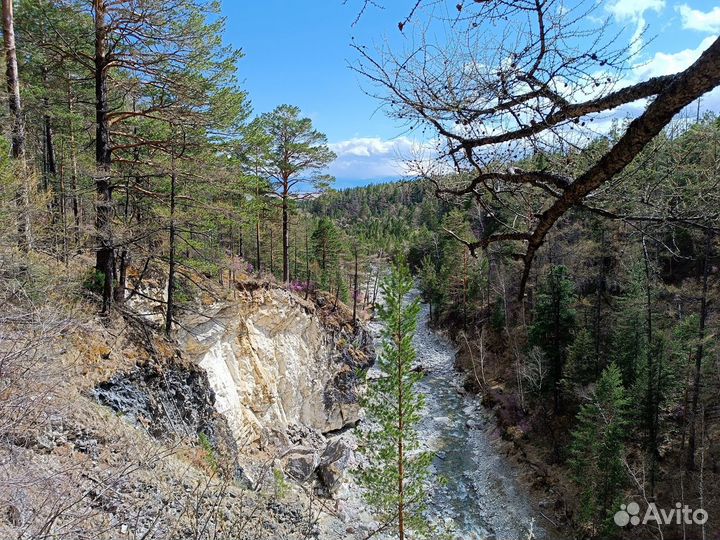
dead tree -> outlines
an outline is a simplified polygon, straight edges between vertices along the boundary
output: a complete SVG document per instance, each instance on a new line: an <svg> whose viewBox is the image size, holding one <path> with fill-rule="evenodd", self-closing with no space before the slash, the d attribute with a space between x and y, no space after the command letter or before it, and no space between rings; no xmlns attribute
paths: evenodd
<svg viewBox="0 0 720 540"><path fill-rule="evenodd" d="M20 184L17 193L18 223L18 244L21 249L26 251L32 248L32 239L29 194L30 189L25 160L25 126L20 91L20 86L15 38L13 0L2 0L3 33L6 70L6 80L9 112L12 120L11 141L11 156L19 165Z"/></svg>

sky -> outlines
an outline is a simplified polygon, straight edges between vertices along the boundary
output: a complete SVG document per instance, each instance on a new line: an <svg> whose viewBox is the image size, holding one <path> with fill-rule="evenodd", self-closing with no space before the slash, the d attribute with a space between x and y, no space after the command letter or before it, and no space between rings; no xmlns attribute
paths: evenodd
<svg viewBox="0 0 720 540"><path fill-rule="evenodd" d="M330 145L338 157L328 170L338 179L335 187L339 188L399 177L403 174L402 157L409 155L417 142L399 125L380 110L378 101L364 92L373 88L349 67L358 59L350 45L353 41L370 46L387 43L392 47L402 47L405 36L398 30L397 23L407 16L415 0L384 0L382 9L369 7L354 26L363 0L223 0L223 13L226 18L226 41L246 53L238 66L242 86L248 92L255 114L266 112L285 102L300 107L304 115L312 119L315 128L327 135ZM602 5L597 14L605 13L629 43L645 27L644 44L632 73L628 77L630 81L680 71L692 63L720 32L720 7L716 0L599 0ZM720 111L720 91L704 100L702 107Z"/></svg>

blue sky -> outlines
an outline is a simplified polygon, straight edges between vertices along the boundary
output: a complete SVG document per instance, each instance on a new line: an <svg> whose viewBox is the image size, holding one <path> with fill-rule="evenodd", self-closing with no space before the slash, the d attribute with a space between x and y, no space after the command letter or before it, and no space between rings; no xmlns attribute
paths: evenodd
<svg viewBox="0 0 720 540"><path fill-rule="evenodd" d="M239 65L240 76L257 113L267 112L282 103L297 105L327 137L339 157L330 170L338 179L338 187L360 184L379 177L402 175L401 157L409 152L414 143L407 133L379 110L377 101L363 92L361 85L365 84L347 65L356 58L350 44L353 37L358 42L369 45L387 40L393 46L402 46L403 37L396 24L406 16L415 0L384 0L382 10L369 8L357 24L352 26L363 0L233 0L232 0L223 0L223 12L227 19L226 40L246 53ZM605 12L619 28L624 28L623 37L629 41L638 29L647 26L646 37L650 39L630 79L675 72L688 66L720 32L720 7L716 0L606 0L598 14ZM717 111L720 107L720 93L716 93L704 103Z"/></svg>

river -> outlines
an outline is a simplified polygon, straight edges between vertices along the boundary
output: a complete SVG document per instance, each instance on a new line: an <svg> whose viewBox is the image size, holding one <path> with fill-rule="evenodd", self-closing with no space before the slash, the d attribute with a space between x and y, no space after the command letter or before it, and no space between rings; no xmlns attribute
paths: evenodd
<svg viewBox="0 0 720 540"><path fill-rule="evenodd" d="M466 540L495 538L499 540L516 540L527 537L531 526L535 539L549 540L556 537L545 528L541 517L526 492L526 488L517 481L517 471L499 452L497 445L493 443L495 427L494 420L480 403L478 397L461 393L463 376L454 369L455 350L452 344L429 327L429 307L423 304L414 341L417 352L417 362L428 372L418 387L427 399L425 415L419 427L420 437L437 455L432 466L435 479L444 478L447 484L434 490L430 506L433 519L454 526L457 537Z"/></svg>
<svg viewBox="0 0 720 540"><path fill-rule="evenodd" d="M555 540L560 537L546 528L548 522L541 515L527 493L527 488L517 480L518 472L502 454L498 444L496 426L491 414L482 406L479 397L462 392L463 375L454 369L455 353L454 345L429 326L429 306L422 304L414 343L417 353L417 363L427 373L418 386L426 399L426 409L419 427L419 437L429 450L436 454L431 471L432 492L429 507L429 518L443 530L453 531L449 537L458 540ZM347 516L361 524L368 523L366 530L372 530L371 518L358 498L357 487L351 484L341 497L347 507ZM379 322L373 321L370 328L378 339L381 328ZM381 534L372 538L385 540L386 536ZM411 295L418 296L416 290Z"/></svg>

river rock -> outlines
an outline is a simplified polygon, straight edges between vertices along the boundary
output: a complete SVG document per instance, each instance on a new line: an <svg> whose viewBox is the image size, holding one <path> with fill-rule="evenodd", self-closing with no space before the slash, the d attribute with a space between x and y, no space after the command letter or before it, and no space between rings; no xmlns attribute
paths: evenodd
<svg viewBox="0 0 720 540"><path fill-rule="evenodd" d="M464 414L469 415L475 414L477 410L477 405L473 404L471 405L465 406L463 409Z"/></svg>
<svg viewBox="0 0 720 540"><path fill-rule="evenodd" d="M343 440L338 439L329 443L322 455L320 459L320 464L318 468L318 475L325 488L331 493L338 489L345 471L348 467L352 456L352 451Z"/></svg>
<svg viewBox="0 0 720 540"><path fill-rule="evenodd" d="M482 422L478 420L472 419L468 419L466 422L466 427L471 430L476 429L481 429L483 426Z"/></svg>

